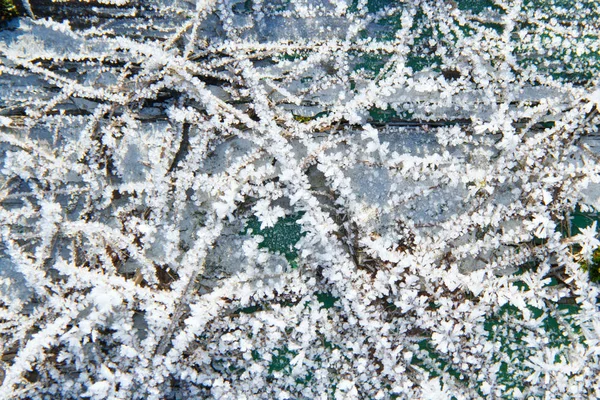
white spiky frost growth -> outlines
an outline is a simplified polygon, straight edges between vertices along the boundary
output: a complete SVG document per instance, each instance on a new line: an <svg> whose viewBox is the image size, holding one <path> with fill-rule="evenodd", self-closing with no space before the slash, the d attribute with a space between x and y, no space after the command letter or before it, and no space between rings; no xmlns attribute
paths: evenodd
<svg viewBox="0 0 600 400"><path fill-rule="evenodd" d="M493 1L485 10L469 10L462 1L354 2L350 1L220 1L127 2L102 24L23 19L0 34L1 249L0 284L1 396L8 398L107 398L340 399L524 397L593 398L600 392L598 287L579 266L598 244L594 225L572 238L559 233L577 203L595 208L599 168L592 138L598 133L598 74L582 78L598 58L599 44L598 3L591 1L562 8L552 2ZM286 255L265 246L264 233L286 219L296 221L303 233ZM373 114L393 110L393 117L379 124ZM574 313L564 314L564 303L573 303ZM546 326L556 320L558 332Z"/></svg>

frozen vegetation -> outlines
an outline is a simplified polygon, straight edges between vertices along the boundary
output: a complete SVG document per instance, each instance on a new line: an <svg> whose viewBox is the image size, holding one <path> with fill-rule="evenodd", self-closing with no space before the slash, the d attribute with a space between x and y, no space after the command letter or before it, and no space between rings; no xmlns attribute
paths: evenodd
<svg viewBox="0 0 600 400"><path fill-rule="evenodd" d="M0 40L0 399L350 399L599 398L600 392L599 246L596 209L600 209L600 169L597 137L600 124L600 3L594 0L428 0L161 1L107 0L79 4L78 13L23 17L5 23Z"/></svg>

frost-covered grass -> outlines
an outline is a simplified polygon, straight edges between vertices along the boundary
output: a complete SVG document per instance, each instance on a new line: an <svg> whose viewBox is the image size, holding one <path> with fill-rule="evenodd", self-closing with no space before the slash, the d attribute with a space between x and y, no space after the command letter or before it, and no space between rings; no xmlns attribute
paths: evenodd
<svg viewBox="0 0 600 400"><path fill-rule="evenodd" d="M111 1L71 20L13 19L0 34L0 398L95 398L349 399L596 398L600 389L600 335L597 214L600 204L598 133L600 100L598 3L594 1L323 1L149 1L143 3Z"/></svg>

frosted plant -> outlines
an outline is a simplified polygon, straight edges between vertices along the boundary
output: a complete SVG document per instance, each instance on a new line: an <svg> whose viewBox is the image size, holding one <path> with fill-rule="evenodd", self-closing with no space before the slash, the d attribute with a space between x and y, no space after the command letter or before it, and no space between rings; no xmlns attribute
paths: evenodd
<svg viewBox="0 0 600 400"><path fill-rule="evenodd" d="M595 398L600 389L598 285L589 278L599 271L594 255L598 243L595 221L578 233L568 216L577 210L592 212L600 207L598 152L595 145L598 131L599 5L594 1L390 1L105 1L28 10L33 17L10 21L0 33L0 229L1 396L8 398L309 398Z"/></svg>

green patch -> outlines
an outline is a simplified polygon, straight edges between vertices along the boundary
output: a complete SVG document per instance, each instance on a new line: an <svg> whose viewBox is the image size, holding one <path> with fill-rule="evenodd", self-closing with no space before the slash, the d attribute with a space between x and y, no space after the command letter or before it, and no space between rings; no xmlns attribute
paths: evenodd
<svg viewBox="0 0 600 400"><path fill-rule="evenodd" d="M449 362L441 355L435 351L434 346L430 343L430 339L424 339L418 342L420 353L420 355L413 355L411 362L412 365L417 366L429 373L430 376L435 378L440 376L442 372L446 372L455 378L461 381L465 379L463 375L449 364Z"/></svg>
<svg viewBox="0 0 600 400"><path fill-rule="evenodd" d="M522 42L519 38L513 38L518 65L523 68L534 66L540 71L551 75L555 80L576 83L586 82L594 78L600 71L600 52L592 50L591 44L599 40L598 35L581 35L575 38L568 36L557 35L553 32L544 30L544 26L524 24L521 28L540 39L541 47ZM557 37L561 40L556 47L550 45ZM591 20L589 16L580 22L584 24ZM577 53L576 48L581 48L582 53Z"/></svg>
<svg viewBox="0 0 600 400"><path fill-rule="evenodd" d="M596 0L585 0L577 2L570 0L527 0L523 2L523 8L527 10L539 11L546 13L560 21L571 21L589 17L592 20L598 20L600 17L600 6ZM576 3L582 4L580 8L575 7ZM585 13L581 11L585 9Z"/></svg>
<svg viewBox="0 0 600 400"><path fill-rule="evenodd" d="M544 287L549 287L556 286L560 283L559 282L555 277L550 277L550 279L549 283L545 284Z"/></svg>
<svg viewBox="0 0 600 400"><path fill-rule="evenodd" d="M554 348L559 348L571 345L571 341L565 331L561 326L559 322L555 317L551 316L547 316L543 321L542 325L544 329L548 335L549 342L548 346Z"/></svg>
<svg viewBox="0 0 600 400"><path fill-rule="evenodd" d="M493 0L456 0L456 3L459 9L463 11L469 11L474 14L478 14L492 9L496 11L501 11L502 9L500 7L496 6Z"/></svg>
<svg viewBox="0 0 600 400"><path fill-rule="evenodd" d="M547 121L543 122L540 122L536 124L536 128L537 127L541 129L549 129L554 128L555 124L555 121Z"/></svg>
<svg viewBox="0 0 600 400"><path fill-rule="evenodd" d="M398 2L395 0L368 0L366 6L368 13L374 13L379 11L389 6L397 6ZM359 0L353 0L348 9L348 13L356 13L358 10L358 6Z"/></svg>
<svg viewBox="0 0 600 400"><path fill-rule="evenodd" d="M418 124L421 122L415 118L413 112L409 110L398 110L391 107L384 109L377 107L372 107L369 111L369 122L376 124L385 124L395 122L404 122Z"/></svg>
<svg viewBox="0 0 600 400"><path fill-rule="evenodd" d="M493 30L494 31L499 35L502 35L504 31L504 27L502 24L498 23L489 22L487 23L483 23L482 25L489 29Z"/></svg>
<svg viewBox="0 0 600 400"><path fill-rule="evenodd" d="M414 72L419 72L431 68L435 72L441 72L440 66L442 63L441 57L434 55L417 55L417 52L413 52L407 58L406 66L410 67Z"/></svg>
<svg viewBox="0 0 600 400"><path fill-rule="evenodd" d="M524 363L536 354L534 350L528 347L526 339L531 332L522 326L523 316L518 308L510 304L505 304L495 315L485 319L484 328L488 335L488 339L499 345L499 351L493 355L492 361L499 365L497 384L504 386L504 398L511 398L511 394L514 389L525 390L524 381L533 371ZM557 359L560 360L561 350L568 348L571 344L571 337L577 336L582 340L581 331L572 318L579 310L578 306L558 304L554 307L558 315L562 315L560 319L539 308L528 306L534 319L541 319L540 327L536 329L539 335L548 339L547 347L557 349Z"/></svg>
<svg viewBox="0 0 600 400"><path fill-rule="evenodd" d="M517 282L513 282L513 285L517 287L522 291L528 291L529 289L529 287L525 282L521 281L515 281Z"/></svg>
<svg viewBox="0 0 600 400"><path fill-rule="evenodd" d="M593 224L594 221L596 221L600 227L600 213L596 212L583 212L578 205L570 215L569 219L570 221L570 230L562 229L563 236L573 236L581 233L581 230Z"/></svg>
<svg viewBox="0 0 600 400"><path fill-rule="evenodd" d="M298 52L290 51L289 53L277 55L275 58L281 61L293 61L304 60L309 56L309 52Z"/></svg>
<svg viewBox="0 0 600 400"><path fill-rule="evenodd" d="M302 378L298 378L296 379L296 383L300 385L305 385L309 383L313 378L313 374L309 372Z"/></svg>
<svg viewBox="0 0 600 400"><path fill-rule="evenodd" d="M369 12L370 13L374 13L379 11L389 6L397 6L398 2L395 0L368 0L367 4L367 8Z"/></svg>
<svg viewBox="0 0 600 400"><path fill-rule="evenodd" d="M243 308L240 309L239 312L245 314L252 314L258 311L261 311L262 309L263 308L257 305L253 305L255 306L251 306Z"/></svg>
<svg viewBox="0 0 600 400"><path fill-rule="evenodd" d="M376 123L386 123L390 121L396 119L400 119L396 111L390 108L384 110L380 108L374 107L369 110L370 121Z"/></svg>
<svg viewBox="0 0 600 400"><path fill-rule="evenodd" d="M442 59L435 54L438 45L444 41L444 35L436 28L432 24L423 12L420 9L415 16L413 26L410 33L416 36L410 52L407 56L406 66L411 68L415 72L419 72L430 68L435 72L441 72Z"/></svg>
<svg viewBox="0 0 600 400"><path fill-rule="evenodd" d="M275 372L282 372L289 375L291 372L291 364L290 366L291 359L297 355L297 352L289 350L285 345L284 347L275 349L272 354L272 358L268 368L269 375Z"/></svg>
<svg viewBox="0 0 600 400"><path fill-rule="evenodd" d="M334 350L332 349L337 348L339 347L337 346L334 347L333 343L327 340L328 339L323 339L323 347L330 350Z"/></svg>
<svg viewBox="0 0 600 400"><path fill-rule="evenodd" d="M580 234L582 230L590 226L595 222L600 226L600 213L594 211L592 212L583 212L578 205L569 217L569 224L563 224L559 227L563 237L570 237ZM587 272L591 282L600 283L600 247L593 252L591 261L582 261L580 264L582 269ZM574 245L572 251L576 253L580 251L579 246Z"/></svg>
<svg viewBox="0 0 600 400"><path fill-rule="evenodd" d="M396 33L402 28L401 23L400 13L393 14L395 15L382 18L377 21L377 30L372 29L368 31L364 31L365 35L362 38L369 39L375 39L379 41L392 41L396 39Z"/></svg>
<svg viewBox="0 0 600 400"><path fill-rule="evenodd" d="M484 328L488 335L488 339L500 344L500 348L499 352L493 355L493 361L500 364L497 378L497 382L505 387L505 393L508 393L517 388L522 391L524 390L523 379L533 371L521 364L529 358L531 352L524 341L527 332L517 328L513 322L522 319L522 315L518 308L509 304L505 304L495 316L487 319L484 323Z"/></svg>
<svg viewBox="0 0 600 400"><path fill-rule="evenodd" d="M389 55L375 54L361 54L360 57L360 61L357 62L354 67L354 71L361 72L369 77L374 78L378 76L382 71L390 57Z"/></svg>
<svg viewBox="0 0 600 400"><path fill-rule="evenodd" d="M329 293L325 292L323 293L318 293L316 294L317 300L321 303L323 308L328 309L333 307L335 303L340 299L338 298Z"/></svg>
<svg viewBox="0 0 600 400"><path fill-rule="evenodd" d="M274 226L269 228L260 229L261 223L255 215L248 220L246 227L241 234L247 234L251 231L251 235L259 235L263 237L263 241L259 244L259 248L264 248L271 252L284 255L286 259L292 267L297 266L297 261L298 253L294 246L305 234L301 231L301 226L296 222L302 217L303 213L298 213L284 218L280 218Z"/></svg>

